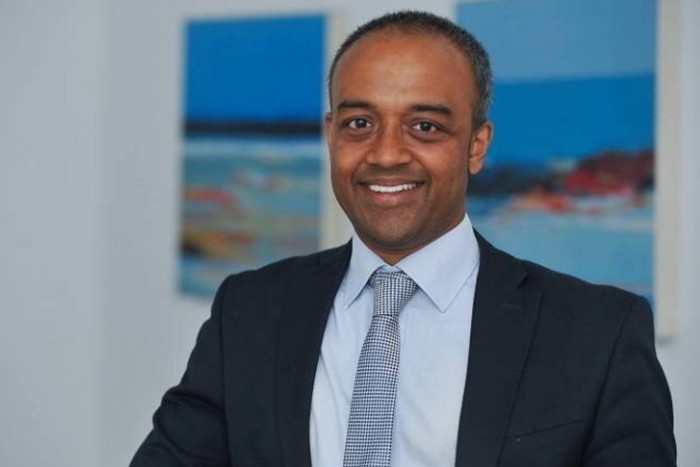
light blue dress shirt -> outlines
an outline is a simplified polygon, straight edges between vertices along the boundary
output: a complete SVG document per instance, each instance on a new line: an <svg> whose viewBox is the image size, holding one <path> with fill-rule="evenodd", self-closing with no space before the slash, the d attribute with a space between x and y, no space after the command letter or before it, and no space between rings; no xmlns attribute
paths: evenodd
<svg viewBox="0 0 700 467"><path fill-rule="evenodd" d="M403 309L399 318L401 348L392 452L392 466L411 467L455 466L458 427L467 370L473 301L479 265L479 249L469 220L466 215L461 223L443 236L394 265L413 279L420 288ZM373 272L385 263L355 235L352 240L352 254L347 272L337 292L325 331L313 390L310 425L310 441L312 464L316 467L342 466L346 433L356 369L362 345L370 326L373 309L373 293L368 281Z"/></svg>

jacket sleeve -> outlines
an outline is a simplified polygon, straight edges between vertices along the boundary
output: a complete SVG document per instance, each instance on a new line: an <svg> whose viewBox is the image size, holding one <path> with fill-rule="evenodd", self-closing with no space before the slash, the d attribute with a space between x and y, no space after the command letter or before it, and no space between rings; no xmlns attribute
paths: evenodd
<svg viewBox="0 0 700 467"><path fill-rule="evenodd" d="M222 363L221 315L224 304L228 278L220 287L213 304L210 318L203 324L183 377L180 383L166 392L159 407L153 417L153 428L135 455L129 467L222 467L230 465L224 409Z"/></svg>
<svg viewBox="0 0 700 467"><path fill-rule="evenodd" d="M673 418L670 392L655 352L652 312L646 300L638 297L631 302L626 319L621 329L610 360L604 388L596 412L592 430L585 453L583 465L587 467L608 467L630 466L641 467L664 467L676 465L676 449L673 432Z"/></svg>

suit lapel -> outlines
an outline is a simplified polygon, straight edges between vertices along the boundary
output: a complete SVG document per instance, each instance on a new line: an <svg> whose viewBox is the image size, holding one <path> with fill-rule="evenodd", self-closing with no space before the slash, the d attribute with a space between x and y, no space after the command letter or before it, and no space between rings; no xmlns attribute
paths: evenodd
<svg viewBox="0 0 700 467"><path fill-rule="evenodd" d="M527 275L527 271L517 260L495 249L477 233L481 258L474 303L468 369L460 422L456 463L457 467L481 466L490 467L497 464L528 352L539 310L540 294L521 290L519 286Z"/></svg>
<svg viewBox="0 0 700 467"><path fill-rule="evenodd" d="M344 246L324 253L320 257L318 263L309 268L298 268L286 291L286 299L283 307L277 353L276 376L276 405L277 427L281 443L283 465L288 466L310 466L309 427L311 400L316 369L327 319L337 290L344 275L350 257L351 247L349 243Z"/></svg>

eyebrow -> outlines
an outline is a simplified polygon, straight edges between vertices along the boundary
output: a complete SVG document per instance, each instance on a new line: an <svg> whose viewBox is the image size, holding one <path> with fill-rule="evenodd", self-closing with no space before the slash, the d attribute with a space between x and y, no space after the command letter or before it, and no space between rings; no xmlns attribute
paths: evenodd
<svg viewBox="0 0 700 467"><path fill-rule="evenodd" d="M368 102L356 100L346 100L341 102L336 106L336 110L349 109L370 109L374 107Z"/></svg>
<svg viewBox="0 0 700 467"><path fill-rule="evenodd" d="M415 104L410 107L411 110L415 112L430 112L442 114L448 116L452 116L453 112L452 109L444 105L438 104ZM351 109L371 109L375 107L368 102L359 100L348 100L340 102L336 107L336 110Z"/></svg>
<svg viewBox="0 0 700 467"><path fill-rule="evenodd" d="M411 107L412 110L418 112L430 112L442 114L450 117L453 113L452 109L444 105L438 104L416 104Z"/></svg>

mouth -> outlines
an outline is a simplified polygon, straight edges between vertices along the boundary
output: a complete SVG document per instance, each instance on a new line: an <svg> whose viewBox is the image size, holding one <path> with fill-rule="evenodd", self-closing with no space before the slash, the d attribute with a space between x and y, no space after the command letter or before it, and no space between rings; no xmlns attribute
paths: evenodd
<svg viewBox="0 0 700 467"><path fill-rule="evenodd" d="M364 188L367 201L372 205L378 208L396 208L400 206L406 206L416 201L418 194L425 183L424 181L408 180L391 180L387 179L383 180L375 179L362 182L359 184Z"/></svg>
<svg viewBox="0 0 700 467"><path fill-rule="evenodd" d="M390 193L390 194L403 192L415 189L419 186L419 183L413 182L415 183L405 183L394 185L368 184L367 186L369 190L375 193Z"/></svg>

